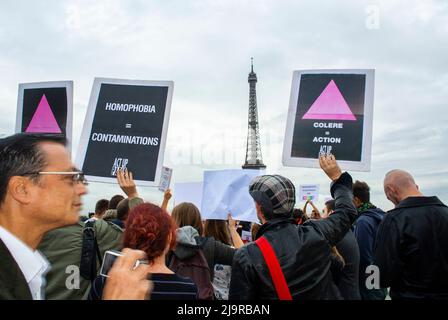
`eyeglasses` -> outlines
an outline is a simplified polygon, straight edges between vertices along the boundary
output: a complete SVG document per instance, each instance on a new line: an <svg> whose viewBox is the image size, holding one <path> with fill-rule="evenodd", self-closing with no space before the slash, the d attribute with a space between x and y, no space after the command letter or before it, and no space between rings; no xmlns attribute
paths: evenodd
<svg viewBox="0 0 448 320"><path fill-rule="evenodd" d="M55 171L42 171L40 172L34 172L23 174L23 176L28 175L71 175L72 177L72 181L75 183L81 183L84 185L88 185L88 182L85 177L83 172L79 171L63 171L59 172Z"/></svg>

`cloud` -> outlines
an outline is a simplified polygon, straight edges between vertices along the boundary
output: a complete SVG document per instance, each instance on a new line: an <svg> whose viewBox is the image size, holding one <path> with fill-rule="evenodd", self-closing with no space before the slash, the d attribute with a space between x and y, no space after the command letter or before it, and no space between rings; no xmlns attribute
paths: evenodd
<svg viewBox="0 0 448 320"><path fill-rule="evenodd" d="M0 17L2 24L0 31L0 110L4 116L0 120L0 135L14 132L18 82L74 80L74 151L78 143L94 77L108 77L155 80L175 80L175 86L166 154L167 165L174 167L174 181L200 181L204 169L240 166L244 160L247 130L248 96L247 76L252 55L259 81L257 87L262 153L269 171L289 176L297 183L320 183L322 194L329 183L318 169L286 168L280 165L293 70L316 68L372 68L376 70L373 136L372 169L371 173L353 173L356 178L364 179L372 185L375 201L386 207L391 206L382 194L382 177L391 168L404 168L414 174L425 192L439 195L443 201L448 202L448 177L445 161L448 155L445 139L447 132L448 71L446 66L448 22L448 4L444 1L392 1L388 0L307 2L301 1L210 0L206 1L132 1L116 0L95 2L83 0L33 2L21 1L0 3ZM92 183L85 211L92 210L95 200L120 191ZM373 13L378 12L378 28L369 28ZM158 192L145 189L147 196L157 200ZM220 165L217 159L225 159Z"/></svg>

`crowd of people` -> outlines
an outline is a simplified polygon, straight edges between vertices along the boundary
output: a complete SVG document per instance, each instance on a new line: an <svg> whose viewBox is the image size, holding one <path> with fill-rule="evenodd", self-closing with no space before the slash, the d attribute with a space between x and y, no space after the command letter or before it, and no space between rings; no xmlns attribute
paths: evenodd
<svg viewBox="0 0 448 320"><path fill-rule="evenodd" d="M230 213L227 220L203 220L199 209L193 203L181 202L168 211L171 192L167 189L160 205L147 202L140 197L131 172L122 169L117 172L117 183L126 196L118 195L97 201L94 213L89 217L79 217L83 197L87 191L85 176L73 165L65 148L65 140L57 136L19 133L0 140L0 299L139 300L143 299L160 300L318 300L448 299L448 207L435 196L423 196L410 173L400 170L391 170L384 178L384 194L396 207L386 213L371 202L369 184L353 180L349 172L342 172L333 155L320 155L320 166L331 182L330 190L332 197L321 210L310 200L302 209L297 208L295 186L288 178L278 175L262 175L252 180L247 192L251 195L259 222L250 224L235 221ZM251 241L243 241L241 235L243 227L252 233ZM106 263L111 256L116 258L110 265ZM307 213L308 206L312 207L311 213Z"/></svg>

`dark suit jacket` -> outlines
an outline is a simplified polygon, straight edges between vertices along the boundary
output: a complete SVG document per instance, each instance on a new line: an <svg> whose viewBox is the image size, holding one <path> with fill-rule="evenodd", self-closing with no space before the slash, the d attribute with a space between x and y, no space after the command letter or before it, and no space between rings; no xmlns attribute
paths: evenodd
<svg viewBox="0 0 448 320"><path fill-rule="evenodd" d="M23 274L10 252L1 239L0 241L0 300L32 300L32 296L27 283Z"/></svg>

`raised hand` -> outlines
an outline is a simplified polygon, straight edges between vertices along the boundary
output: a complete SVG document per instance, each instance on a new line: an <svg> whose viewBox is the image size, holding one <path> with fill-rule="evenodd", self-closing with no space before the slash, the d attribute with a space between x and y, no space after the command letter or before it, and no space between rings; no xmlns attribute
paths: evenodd
<svg viewBox="0 0 448 320"><path fill-rule="evenodd" d="M334 181L338 180L342 173L342 172L335 159L334 155L330 154L321 154L319 157L319 162L320 166L322 169L332 181Z"/></svg>
<svg viewBox="0 0 448 320"><path fill-rule="evenodd" d="M172 195L171 191L172 190L168 189L164 192L164 201L169 201L171 199Z"/></svg>
<svg viewBox="0 0 448 320"><path fill-rule="evenodd" d="M231 229L236 229L236 220L233 219L231 213L229 212L227 217L228 219L228 224Z"/></svg>
<svg viewBox="0 0 448 320"><path fill-rule="evenodd" d="M168 189L164 192L164 197L161 207L162 209L167 210L168 206L168 203L172 196L171 191L172 190Z"/></svg>
<svg viewBox="0 0 448 320"><path fill-rule="evenodd" d="M132 172L131 172L126 169L122 170L118 170L117 173L117 180L120 187L123 191L128 197L130 199L135 198L139 196L138 194L136 185L133 179L133 177Z"/></svg>
<svg viewBox="0 0 448 320"><path fill-rule="evenodd" d="M237 221L233 219L231 214L229 211L227 218L229 228L231 237L232 238L233 246L238 249L245 245L241 238L237 231L236 227Z"/></svg>

